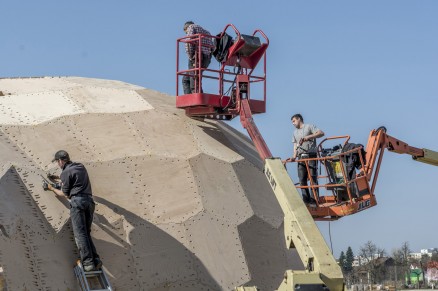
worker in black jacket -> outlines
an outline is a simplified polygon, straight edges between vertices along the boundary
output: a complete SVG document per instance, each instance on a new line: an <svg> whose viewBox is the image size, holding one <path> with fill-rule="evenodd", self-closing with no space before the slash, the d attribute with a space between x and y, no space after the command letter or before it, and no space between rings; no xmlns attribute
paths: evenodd
<svg viewBox="0 0 438 291"><path fill-rule="evenodd" d="M52 185L47 185L47 189L53 191L57 196L70 198L70 215L75 239L80 255L83 267L86 272L101 268L102 263L97 253L90 234L95 206L92 196L91 184L88 175L87 171L83 164L71 161L68 153L63 150L59 150L55 155L52 162L56 161L58 165L62 170L60 177L61 183L61 189L57 189Z"/></svg>

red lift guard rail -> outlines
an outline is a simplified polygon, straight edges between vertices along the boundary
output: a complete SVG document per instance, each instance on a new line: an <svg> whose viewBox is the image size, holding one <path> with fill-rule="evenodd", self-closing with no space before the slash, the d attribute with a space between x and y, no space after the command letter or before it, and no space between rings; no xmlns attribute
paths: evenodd
<svg viewBox="0 0 438 291"><path fill-rule="evenodd" d="M337 136L324 139L318 146L318 158L303 159L295 162L305 163L309 179L310 186L303 186L297 185L297 189L309 189L316 202L316 206L308 205L309 211L315 220L335 220L347 215L350 215L377 205L377 203L374 192L385 148L398 154L409 154L415 159L424 157L424 150L413 147L402 141L386 134L386 128L381 127L371 131L366 148L366 157L362 156L362 148L356 148L352 150L329 156L322 157L321 154L323 150L322 146L325 141L345 138L344 146L349 140L350 136ZM356 152L360 160L360 170L354 174L354 178L349 178L343 161L346 156ZM318 184L314 182L310 174L309 162L314 160L318 161L320 165L324 165L325 175L318 175ZM332 194L321 196L321 190L325 190ZM337 165L338 171L333 171L330 167ZM329 183L320 183L322 179L328 179ZM343 181L337 183L332 181ZM317 190L319 189L319 196Z"/></svg>
<svg viewBox="0 0 438 291"><path fill-rule="evenodd" d="M269 44L269 41L265 34L259 29L255 30L251 37L256 37L256 35L260 35L264 38L265 42L256 47L248 45L247 40L244 40L249 36L241 35L234 25L228 24L219 36L214 36L199 34L183 37L177 40L176 94L176 104L177 108L183 108L188 116L216 119L231 119L239 115L234 88L228 92L225 91L225 86L229 84L231 88L236 84L237 76L247 76L249 83L263 82L263 100L251 99L248 91L248 98L250 105L250 109L253 114L266 112L266 50ZM202 40L205 38L210 38L218 40L224 35L229 28L233 29L236 35L233 45L229 49L228 56L224 62L220 63L220 69L216 70L208 68L201 68L199 60L202 53ZM179 49L181 44L196 45L195 62L195 68L184 70L179 70ZM195 88L195 92L190 94L179 95L179 87L180 79L184 76L194 77ZM201 90L203 79L210 79L217 80L217 90L219 94L206 93ZM254 70L262 57L264 58L263 65L263 75L259 76L254 74ZM237 72L229 70L229 67L238 68Z"/></svg>
<svg viewBox="0 0 438 291"><path fill-rule="evenodd" d="M348 151L322 156L323 150L323 145L326 141L340 139L345 139L343 146L348 143L350 136L337 136L324 139L318 146L318 153L317 158L302 159L295 161L305 164L309 179L309 186L295 185L299 189L309 189L312 196L316 201L316 205L308 204L309 211L315 220L335 220L347 215L353 214L376 205L376 199L370 190L368 181L366 176L360 172L352 177L349 177L343 161L346 157L352 154L358 154L360 161L361 169L364 169L365 159L361 153L361 148L356 148ZM317 176L318 182L314 181L310 174L311 173L309 163L311 161L317 161L320 166L320 172L323 168L324 175ZM325 190L330 194L325 195L321 195L321 190ZM327 183L320 183L324 179L328 181ZM339 146L339 151L343 148Z"/></svg>

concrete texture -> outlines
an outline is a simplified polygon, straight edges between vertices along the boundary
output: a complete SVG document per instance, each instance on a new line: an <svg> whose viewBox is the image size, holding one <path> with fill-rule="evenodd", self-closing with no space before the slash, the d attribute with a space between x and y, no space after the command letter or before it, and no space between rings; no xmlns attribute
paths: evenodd
<svg viewBox="0 0 438 291"><path fill-rule="evenodd" d="M256 285L265 290L272 290L280 285L285 269L302 267L296 253L284 249L283 214L262 172L262 164L250 140L223 122L191 120L174 106L175 98L155 91L117 81L73 77L51 78L29 78L0 79L0 132L0 271L0 285L6 285L9 290L66 290L77 289L72 267L78 255L73 240L68 211L68 201L55 198L54 193L42 191L40 176L49 172L59 174L59 170L50 162L54 153L61 148L67 150L74 161L83 162L88 169L97 205L92 234L113 286L118 290L229 290L240 285Z"/></svg>

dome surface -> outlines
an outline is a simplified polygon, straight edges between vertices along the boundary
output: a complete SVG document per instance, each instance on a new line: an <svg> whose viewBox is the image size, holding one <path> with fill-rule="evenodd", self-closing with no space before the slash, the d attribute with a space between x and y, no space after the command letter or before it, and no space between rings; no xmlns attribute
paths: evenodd
<svg viewBox="0 0 438 291"><path fill-rule="evenodd" d="M78 256L69 219L68 200L57 199L53 193L42 189L40 175L59 174L60 170L51 161L55 152L61 149L68 151L72 160L83 163L88 170L97 207L92 228L92 235L112 285L117 290L230 290L239 285L256 285L262 290L273 290L279 286L286 269L302 267L296 253L286 250L283 231L283 213L262 171L263 164L249 139L223 122L194 120L185 116L183 111L175 108L175 97L137 86L117 81L72 77L0 78L0 272L4 284L10 290L69 290L78 287L71 268Z"/></svg>

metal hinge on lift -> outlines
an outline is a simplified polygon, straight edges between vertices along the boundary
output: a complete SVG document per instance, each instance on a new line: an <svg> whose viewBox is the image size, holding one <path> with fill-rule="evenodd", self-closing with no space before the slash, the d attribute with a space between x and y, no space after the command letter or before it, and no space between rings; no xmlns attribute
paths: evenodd
<svg viewBox="0 0 438 291"><path fill-rule="evenodd" d="M85 272L79 259L76 265L74 268L74 272L77 279L79 283L81 291L113 291L113 290L106 274L103 268L93 271Z"/></svg>

